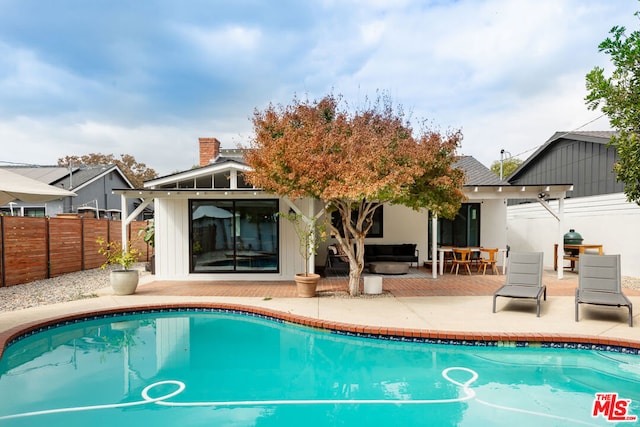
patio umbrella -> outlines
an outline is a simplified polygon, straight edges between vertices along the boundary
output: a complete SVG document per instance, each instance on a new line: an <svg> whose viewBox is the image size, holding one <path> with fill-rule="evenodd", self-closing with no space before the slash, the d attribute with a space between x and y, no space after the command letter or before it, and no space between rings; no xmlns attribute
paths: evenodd
<svg viewBox="0 0 640 427"><path fill-rule="evenodd" d="M204 218L227 219L233 217L232 213L228 211L218 207L210 205L202 205L197 208L193 213L193 220Z"/></svg>
<svg viewBox="0 0 640 427"><path fill-rule="evenodd" d="M17 200L30 203L45 202L70 196L76 196L76 194L70 191L43 183L39 181L18 174L4 169L0 169L0 206L5 205L12 201Z"/></svg>

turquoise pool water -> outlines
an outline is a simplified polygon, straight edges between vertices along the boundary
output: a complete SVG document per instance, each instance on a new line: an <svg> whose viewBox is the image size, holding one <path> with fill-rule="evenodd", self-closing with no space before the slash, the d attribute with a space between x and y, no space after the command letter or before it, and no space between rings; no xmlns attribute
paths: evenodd
<svg viewBox="0 0 640 427"><path fill-rule="evenodd" d="M640 415L640 356L602 351L428 344L345 336L243 314L193 311L139 314L91 320L61 326L23 338L7 348L0 363L0 426L103 426L143 424L153 426L363 426L404 425L479 426L616 425L605 418L606 409L601 405L596 417L592 417L596 393L616 393L618 400L625 399L625 416Z"/></svg>

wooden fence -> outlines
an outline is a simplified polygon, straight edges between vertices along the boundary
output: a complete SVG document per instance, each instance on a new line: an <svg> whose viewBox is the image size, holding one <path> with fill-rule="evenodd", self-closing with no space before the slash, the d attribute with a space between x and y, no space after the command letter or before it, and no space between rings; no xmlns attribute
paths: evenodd
<svg viewBox="0 0 640 427"><path fill-rule="evenodd" d="M109 241L121 241L121 221L89 218L43 218L0 216L0 286L10 286L53 277L72 272L97 268L103 264L105 258L98 253L97 239L101 237ZM133 221L128 226L128 238L134 248L141 249L143 256L140 261L148 261L153 252L139 235L139 230L147 226L148 221Z"/></svg>

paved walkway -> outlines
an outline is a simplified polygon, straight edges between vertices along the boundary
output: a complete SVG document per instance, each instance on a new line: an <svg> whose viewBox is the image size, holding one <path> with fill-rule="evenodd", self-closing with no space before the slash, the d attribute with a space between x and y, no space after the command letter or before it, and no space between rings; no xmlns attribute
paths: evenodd
<svg viewBox="0 0 640 427"><path fill-rule="evenodd" d="M395 297L452 296L491 296L495 290L504 284L505 276L501 275L461 274L446 274L435 279L431 278L430 270L420 268L421 277L414 273L409 277L400 275L396 276L384 276L384 292ZM138 294L145 295L215 296L242 297L264 297L279 298L296 297L296 290L292 282L248 281L244 282L180 281L164 281L162 282L152 282L139 289ZM554 271L545 271L543 283L547 286L549 296L574 296L578 277L576 273L566 272L560 281ZM348 278L322 278L318 288L320 297L334 294L348 294ZM640 291L624 289L627 295L640 295Z"/></svg>
<svg viewBox="0 0 640 427"><path fill-rule="evenodd" d="M564 279L558 280L553 271L545 272L544 282L548 287L547 301L542 304L541 317L536 317L534 301L498 298L498 313L492 313L492 293L504 283L504 276L458 275L446 274L435 280L430 277L430 271L426 270L424 278L407 278L403 276L384 277L383 295L350 298L347 292L347 280L338 278L322 279L317 298L297 298L294 282L192 282L154 281L152 276L145 276L136 293L130 296L115 296L106 288L99 297L4 313L0 314L0 348L4 348L4 343L24 330L52 319L66 318L103 311L136 309L163 306L221 305L235 307L245 307L282 318L315 326L328 326L357 331L463 339L486 339L504 341L550 341L602 343L640 348L640 319L635 315L636 327L628 327L626 308L581 306L579 323L574 321L574 293L577 286L577 274L566 273ZM636 307L640 307L640 291L624 289Z"/></svg>

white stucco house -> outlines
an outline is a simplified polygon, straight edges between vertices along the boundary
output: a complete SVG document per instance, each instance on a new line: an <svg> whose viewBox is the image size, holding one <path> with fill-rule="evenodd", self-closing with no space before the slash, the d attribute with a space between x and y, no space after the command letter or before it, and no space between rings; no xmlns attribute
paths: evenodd
<svg viewBox="0 0 640 427"><path fill-rule="evenodd" d="M134 211L123 213L123 226L149 204L154 203L156 274L158 280L218 280L233 281L256 280L293 280L295 274L304 271L304 261L299 254L297 236L288 220L276 216L276 212L287 212L293 203L305 215L316 215L322 208L320 201L307 199L291 201L252 187L245 182L243 175L248 169L239 150L220 150L220 142L214 138L199 138L200 167L147 181L143 189L114 190L124 198L140 198L145 201ZM417 211L401 206L383 205L376 217L375 233L367 237L366 244L414 243L419 251L419 265L437 258L438 245L507 247L507 199L514 197L536 197L540 195L563 199L571 184L553 185L513 186L499 178L472 157L462 156L456 166L464 169L467 176L464 192L468 198L454 221L432 218L427 210ZM311 261L312 267L324 265L329 238L321 247L316 258ZM562 228L558 227L557 237L562 240Z"/></svg>

